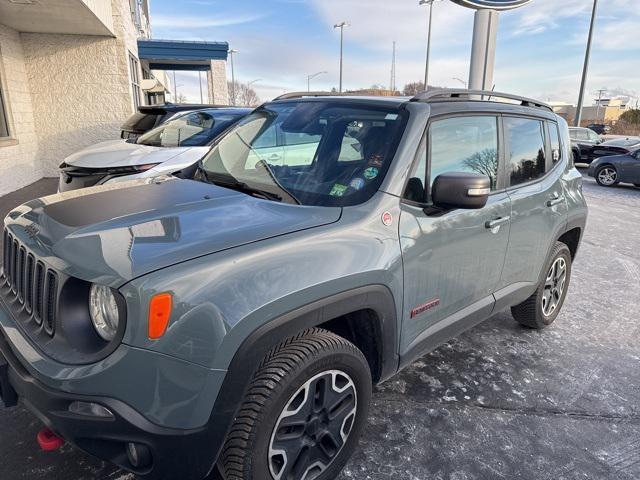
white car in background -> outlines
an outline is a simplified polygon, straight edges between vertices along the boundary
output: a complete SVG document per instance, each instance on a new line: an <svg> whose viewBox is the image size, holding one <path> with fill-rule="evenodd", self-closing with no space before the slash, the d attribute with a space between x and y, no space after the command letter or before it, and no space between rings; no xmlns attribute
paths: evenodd
<svg viewBox="0 0 640 480"><path fill-rule="evenodd" d="M207 153L215 138L253 110L248 108L220 107L185 112L173 117L166 123L142 135L134 140L115 140L100 143L77 152L66 158L60 166L59 192L63 192L98 185L137 178L149 177L176 172L195 163Z"/></svg>

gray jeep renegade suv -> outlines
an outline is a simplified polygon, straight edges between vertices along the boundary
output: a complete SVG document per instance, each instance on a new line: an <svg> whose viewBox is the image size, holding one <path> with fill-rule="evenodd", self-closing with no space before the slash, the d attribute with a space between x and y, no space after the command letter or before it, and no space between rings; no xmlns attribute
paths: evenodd
<svg viewBox="0 0 640 480"><path fill-rule="evenodd" d="M6 407L22 400L51 431L82 449L146 478L201 479L217 465L227 480L327 480L335 478L355 448L366 420L373 384L384 381L422 355L501 310L510 308L516 320L530 328L543 328L556 320L563 303L587 216L580 175L573 166L567 124L543 104L528 99L497 93L439 90L408 98L367 98L314 94L288 95L260 107L220 138L200 164L172 176L92 188L33 200L13 210L5 220L3 274L0 291L0 391Z"/></svg>

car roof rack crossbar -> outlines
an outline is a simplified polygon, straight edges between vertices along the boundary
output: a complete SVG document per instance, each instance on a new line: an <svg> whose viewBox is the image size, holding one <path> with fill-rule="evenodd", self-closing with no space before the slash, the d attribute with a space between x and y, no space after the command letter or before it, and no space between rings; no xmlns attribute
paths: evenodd
<svg viewBox="0 0 640 480"><path fill-rule="evenodd" d="M521 106L539 108L553 112L552 107L545 103L529 98L511 94L484 90L452 89L435 89L421 92L414 96L410 101L413 102L420 102L429 103L449 99L456 100L454 99L473 100L470 97L474 96L485 97L489 100L493 98L517 101Z"/></svg>

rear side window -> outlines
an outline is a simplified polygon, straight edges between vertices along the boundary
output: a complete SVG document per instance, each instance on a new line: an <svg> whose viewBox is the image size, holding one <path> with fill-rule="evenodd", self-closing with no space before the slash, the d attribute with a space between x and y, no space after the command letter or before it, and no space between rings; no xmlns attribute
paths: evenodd
<svg viewBox="0 0 640 480"><path fill-rule="evenodd" d="M535 180L543 176L546 170L546 162L545 145L542 121L532 119L511 117L504 117L505 134L509 147L509 157L508 169L511 186L522 184Z"/></svg>
<svg viewBox="0 0 640 480"><path fill-rule="evenodd" d="M548 124L550 145L551 145L551 157L553 165L557 164L562 158L562 150L560 140L560 136L558 126L557 124L549 122Z"/></svg>
<svg viewBox="0 0 640 480"><path fill-rule="evenodd" d="M498 172L498 138L497 117L491 116L470 116L466 117L455 117L433 122L430 129L429 138L430 162L430 186L438 175L450 172L467 172L485 175L490 178L492 191L496 189Z"/></svg>

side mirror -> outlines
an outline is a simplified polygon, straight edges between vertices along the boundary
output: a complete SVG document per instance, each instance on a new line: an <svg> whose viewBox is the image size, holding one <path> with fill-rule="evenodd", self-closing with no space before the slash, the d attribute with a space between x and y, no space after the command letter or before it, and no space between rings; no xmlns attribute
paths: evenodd
<svg viewBox="0 0 640 480"><path fill-rule="evenodd" d="M432 189L432 200L435 206L447 208L478 209L482 208L486 205L491 189L490 179L488 176L474 173L455 172L440 174L434 181Z"/></svg>

